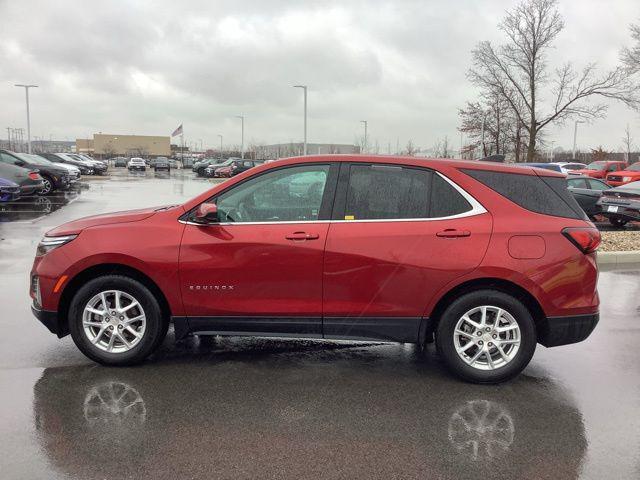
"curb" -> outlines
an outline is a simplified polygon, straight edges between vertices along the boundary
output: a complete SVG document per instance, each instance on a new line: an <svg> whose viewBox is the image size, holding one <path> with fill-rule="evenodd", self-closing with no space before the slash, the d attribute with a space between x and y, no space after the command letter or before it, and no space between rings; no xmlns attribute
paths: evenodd
<svg viewBox="0 0 640 480"><path fill-rule="evenodd" d="M626 251L604 252L598 252L597 259L598 265L614 265L636 263L640 263L640 250L636 250L632 251Z"/></svg>

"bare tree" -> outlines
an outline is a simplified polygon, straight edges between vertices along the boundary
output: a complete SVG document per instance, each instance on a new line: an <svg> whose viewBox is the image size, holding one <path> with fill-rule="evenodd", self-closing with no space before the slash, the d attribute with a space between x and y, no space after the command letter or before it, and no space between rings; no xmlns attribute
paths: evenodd
<svg viewBox="0 0 640 480"><path fill-rule="evenodd" d="M418 153L420 149L414 144L412 140L408 140L408 141L402 153L404 155L410 156L414 156Z"/></svg>
<svg viewBox="0 0 640 480"><path fill-rule="evenodd" d="M629 125L628 123L625 130L625 134L622 139L623 145L623 150L625 154L627 163L630 163L631 153L633 149L633 140L630 129Z"/></svg>
<svg viewBox="0 0 640 480"><path fill-rule="evenodd" d="M632 47L623 49L622 54L622 60L625 66L627 67L631 74L640 72L640 23L637 25L631 25L630 29L631 31L632 37L635 43Z"/></svg>
<svg viewBox="0 0 640 480"><path fill-rule="evenodd" d="M605 150L604 150L602 146L597 147L599 148L594 149L593 148L591 152L592 156L592 161L602 161L606 160L609 154L609 152Z"/></svg>
<svg viewBox="0 0 640 480"><path fill-rule="evenodd" d="M481 42L473 51L473 67L469 72L469 79L485 92L498 92L510 105L516 117L528 135L527 150L527 161L534 161L538 133L550 124L559 123L570 118L591 118L604 116L607 106L603 103L591 103L586 100L596 97L621 101L633 108L640 108L640 95L622 66L599 76L593 63L577 71L569 62L550 73L546 60L546 53L552 47L553 42L564 27L564 23L556 7L556 0L525 0L508 12L499 27L509 39L507 44L495 47L488 41ZM541 104L546 103L541 94L543 90L552 94L544 114Z"/></svg>
<svg viewBox="0 0 640 480"><path fill-rule="evenodd" d="M432 150L434 151L432 153L435 158L453 158L453 153L450 148L449 141L447 135L441 139L437 141Z"/></svg>

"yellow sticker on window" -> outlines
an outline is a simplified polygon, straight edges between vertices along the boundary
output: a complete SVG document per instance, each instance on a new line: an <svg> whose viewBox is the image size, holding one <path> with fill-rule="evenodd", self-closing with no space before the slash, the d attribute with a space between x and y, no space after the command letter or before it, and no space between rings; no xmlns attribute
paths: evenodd
<svg viewBox="0 0 640 480"><path fill-rule="evenodd" d="M355 216L353 215L345 215L344 219L347 220L355 220Z"/></svg>

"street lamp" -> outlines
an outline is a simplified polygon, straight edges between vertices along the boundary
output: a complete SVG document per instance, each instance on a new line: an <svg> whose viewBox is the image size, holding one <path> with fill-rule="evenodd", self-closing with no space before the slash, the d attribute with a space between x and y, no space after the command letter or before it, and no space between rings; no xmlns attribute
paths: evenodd
<svg viewBox="0 0 640 480"><path fill-rule="evenodd" d="M362 153L366 153L367 151L367 137L368 121L366 120L361 120L360 123L362 123L364 126L364 137L363 148L364 152Z"/></svg>
<svg viewBox="0 0 640 480"><path fill-rule="evenodd" d="M222 157L223 153L222 154L223 148L223 135L219 134L217 135L220 139L220 158L222 161Z"/></svg>
<svg viewBox="0 0 640 480"><path fill-rule="evenodd" d="M576 120L574 123L574 129L573 148L573 153L572 158L575 162L576 156L576 146L577 132L578 124L581 123L586 123L583 121Z"/></svg>
<svg viewBox="0 0 640 480"><path fill-rule="evenodd" d="M15 84L16 87L20 87L25 88L26 103L27 123L28 148L28 152L30 155L32 151L31 147L30 124L30 120L29 97L29 88L38 88L38 85Z"/></svg>
<svg viewBox="0 0 640 480"><path fill-rule="evenodd" d="M294 85L293 88L302 88L304 95L304 134L303 155L306 156L307 154L307 88L309 88L305 85Z"/></svg>
<svg viewBox="0 0 640 480"><path fill-rule="evenodd" d="M241 158L244 159L244 123L245 117L242 115L238 115L235 117L241 119Z"/></svg>

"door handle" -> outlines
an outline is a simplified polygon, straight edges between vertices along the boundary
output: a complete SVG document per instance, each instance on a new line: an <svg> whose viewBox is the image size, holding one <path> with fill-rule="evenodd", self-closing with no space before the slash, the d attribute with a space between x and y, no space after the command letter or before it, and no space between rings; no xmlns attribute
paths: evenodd
<svg viewBox="0 0 640 480"><path fill-rule="evenodd" d="M445 238L454 238L469 237L471 234L471 232L464 230L450 229L446 229L444 230L436 233L437 238L438 237Z"/></svg>
<svg viewBox="0 0 640 480"><path fill-rule="evenodd" d="M294 232L294 233L286 235L285 238L289 240L299 241L310 240L314 240L319 238L319 234L312 234L304 232Z"/></svg>

